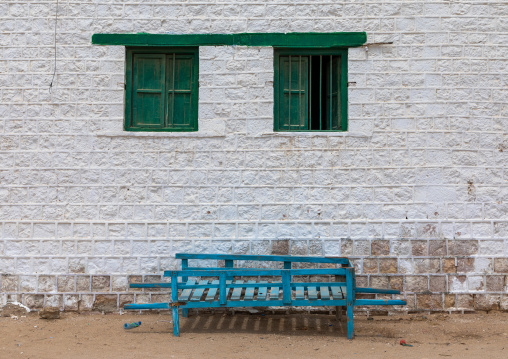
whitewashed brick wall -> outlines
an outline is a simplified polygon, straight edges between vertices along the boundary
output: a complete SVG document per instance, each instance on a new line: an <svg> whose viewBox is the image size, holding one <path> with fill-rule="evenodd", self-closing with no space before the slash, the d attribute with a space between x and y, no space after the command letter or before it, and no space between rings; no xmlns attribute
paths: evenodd
<svg viewBox="0 0 508 359"><path fill-rule="evenodd" d="M168 300L168 293L127 290L128 281L159 281L161 271L175 267L174 252L328 255L351 257L358 269L359 284L403 289L410 310L508 309L508 194L506 165L508 160L508 4L503 1L385 1L381 2L317 1L60 1L57 34L57 75L52 93L48 90L54 67L53 48L55 1L0 1L0 304L15 299L35 308L53 304L67 310L110 309L124 303ZM200 47L199 132L194 134L123 134L124 47L91 46L92 33L215 33L294 32L367 31L369 43L394 42L349 50L349 133L334 135L273 134L273 50L266 47Z"/></svg>

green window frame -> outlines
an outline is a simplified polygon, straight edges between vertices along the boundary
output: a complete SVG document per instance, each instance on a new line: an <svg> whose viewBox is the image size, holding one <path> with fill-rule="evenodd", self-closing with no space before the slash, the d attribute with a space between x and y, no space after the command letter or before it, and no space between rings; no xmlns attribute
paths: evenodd
<svg viewBox="0 0 508 359"><path fill-rule="evenodd" d="M198 94L199 52L198 47L192 47L178 48L174 47L164 48L128 47L126 51L125 94L125 115L124 130L129 131L177 132L198 130Z"/></svg>
<svg viewBox="0 0 508 359"><path fill-rule="evenodd" d="M332 132L347 131L347 48L312 49L306 48L274 48L274 131L280 132L284 131L311 132Z"/></svg>

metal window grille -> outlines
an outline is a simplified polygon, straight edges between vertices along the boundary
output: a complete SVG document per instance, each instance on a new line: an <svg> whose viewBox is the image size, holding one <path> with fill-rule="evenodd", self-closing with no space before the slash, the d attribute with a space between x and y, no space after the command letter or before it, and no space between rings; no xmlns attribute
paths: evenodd
<svg viewBox="0 0 508 359"><path fill-rule="evenodd" d="M334 131L342 129L341 93L342 59L340 55L284 55L279 57L280 96L279 101L279 129L286 130Z"/></svg>

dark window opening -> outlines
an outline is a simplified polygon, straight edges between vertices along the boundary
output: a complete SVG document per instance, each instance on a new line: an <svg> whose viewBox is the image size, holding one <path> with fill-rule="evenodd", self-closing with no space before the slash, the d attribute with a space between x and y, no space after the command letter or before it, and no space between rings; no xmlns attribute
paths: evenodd
<svg viewBox="0 0 508 359"><path fill-rule="evenodd" d="M278 65L278 77L276 101L276 115L275 130L290 131L335 131L346 130L346 110L345 106L346 92L344 88L343 59L344 55L327 54L307 55L299 55L297 50L293 50L294 54L281 54L277 57Z"/></svg>

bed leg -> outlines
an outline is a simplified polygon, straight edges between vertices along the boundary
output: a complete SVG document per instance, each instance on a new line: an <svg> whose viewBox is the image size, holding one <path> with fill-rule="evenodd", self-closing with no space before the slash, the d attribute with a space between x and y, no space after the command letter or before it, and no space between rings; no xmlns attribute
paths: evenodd
<svg viewBox="0 0 508 359"><path fill-rule="evenodd" d="M348 339L353 339L354 335L353 324L353 308L352 306L348 306L347 309L347 333Z"/></svg>
<svg viewBox="0 0 508 359"><path fill-rule="evenodd" d="M179 307L175 306L172 308L173 324L173 332L175 337L179 337L180 333L179 332L179 319L178 308Z"/></svg>
<svg viewBox="0 0 508 359"><path fill-rule="evenodd" d="M346 304L347 326L347 333L348 339L353 339L354 335L353 324L353 310L355 299L355 294L354 290L355 282L355 275L354 268L346 268Z"/></svg>

